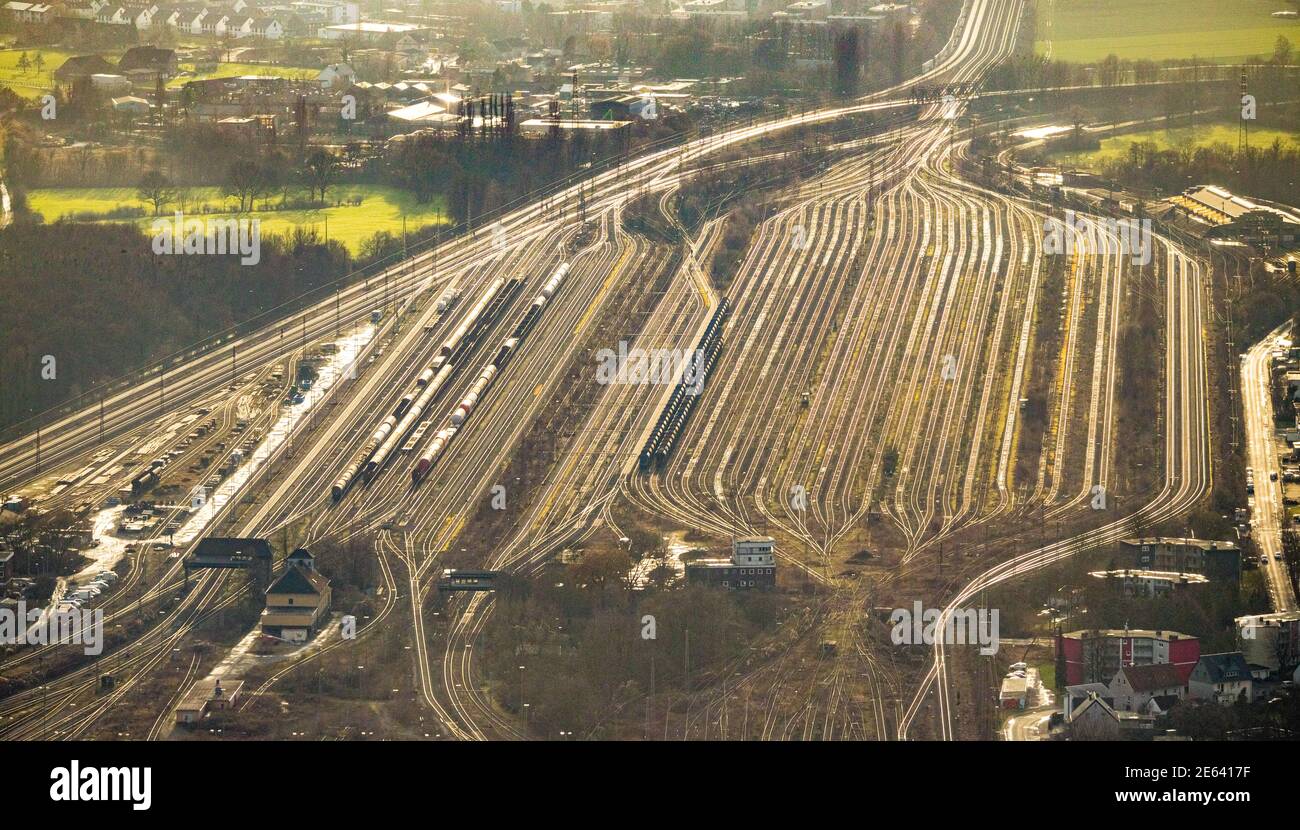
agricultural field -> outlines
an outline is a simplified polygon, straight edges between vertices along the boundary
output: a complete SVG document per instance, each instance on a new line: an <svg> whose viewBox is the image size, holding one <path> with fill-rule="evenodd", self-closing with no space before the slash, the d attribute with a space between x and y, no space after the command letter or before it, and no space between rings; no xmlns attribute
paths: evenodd
<svg viewBox="0 0 1300 830"><path fill-rule="evenodd" d="M1235 121L1165 129L1157 129L1123 134L1102 140L1100 149L1083 152L1059 152L1049 155L1053 161L1069 166L1099 169L1107 162L1127 156L1132 143L1154 142L1160 150L1226 144L1235 147L1237 143L1237 125ZM1251 147L1268 147L1277 139L1293 149L1300 148L1300 134L1276 129L1252 128L1249 137Z"/></svg>
<svg viewBox="0 0 1300 830"><path fill-rule="evenodd" d="M363 241L381 230L400 235L405 217L407 229L412 231L422 226L448 223L444 202L439 197L428 204L419 204L410 194L394 188L377 185L346 185L329 189L328 196L331 206L317 209L276 210L272 207L280 201L279 195L269 197L265 203L273 208L264 210L260 199L257 210L248 215L260 220L261 233L265 235L286 233L296 227L312 228L347 246L352 253L357 253ZM112 221L106 214L123 207L145 209L147 216L123 220L148 228L153 219L151 207L140 199L134 188L48 188L33 190L28 195L29 209L42 215L47 223L63 218L86 218L92 214L98 217L95 221ZM188 188L184 192L184 210L197 216L205 209L212 215L227 210L230 202L217 187ZM168 216L181 207L180 202L164 207L163 215Z"/></svg>
<svg viewBox="0 0 1300 830"><path fill-rule="evenodd" d="M1167 59L1196 57L1215 62L1231 62L1254 56L1271 56L1278 35L1285 36L1300 48L1300 20L1273 18L1272 12L1297 8L1291 0L1037 0L1036 52L1053 59L1089 63L1113 54L1122 59Z"/></svg>

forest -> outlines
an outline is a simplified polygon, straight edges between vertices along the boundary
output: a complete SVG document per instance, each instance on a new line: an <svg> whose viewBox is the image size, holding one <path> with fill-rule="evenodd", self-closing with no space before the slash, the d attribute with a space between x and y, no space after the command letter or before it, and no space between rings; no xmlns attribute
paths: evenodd
<svg viewBox="0 0 1300 830"><path fill-rule="evenodd" d="M0 365L0 425L9 426L51 406L79 397L101 383L276 306L289 302L338 278L346 270L347 254L337 243L326 244L308 230L289 237L263 236L260 263L242 266L239 256L156 256L148 234L132 225L59 223L46 225L18 222L0 232L0 285L6 301L0 304L0 352L7 357Z"/></svg>

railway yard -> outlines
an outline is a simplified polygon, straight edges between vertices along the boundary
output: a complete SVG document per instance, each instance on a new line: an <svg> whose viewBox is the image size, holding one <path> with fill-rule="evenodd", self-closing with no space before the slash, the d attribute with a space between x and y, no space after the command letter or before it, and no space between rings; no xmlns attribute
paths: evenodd
<svg viewBox="0 0 1300 830"><path fill-rule="evenodd" d="M1213 483L1210 345L1216 265L1184 240L1153 233L1149 258L1136 262L1100 216L1065 228L1079 243L1063 256L1048 247L1056 207L969 176L975 137L961 97L917 102L909 88L973 85L1016 47L1024 0L969 0L951 39L920 77L845 104L749 122L631 158L397 263L386 272L201 351L188 352L0 447L0 482L46 513L72 512L98 528L87 566L69 584L110 569L119 576L86 606L104 611L105 649L92 657L69 645L37 645L0 656L0 738L60 740L263 738L529 739L584 738L875 740L992 739L1000 730L977 656L947 643L895 648L881 610L923 603L945 618L983 604L990 590L1134 535L1135 515L1148 525L1181 518L1209 497ZM185 567L207 537L269 539L278 560L303 547L332 569L335 613L310 643L292 648L256 643L269 569ZM638 598L599 568L676 571L755 535L775 540L778 592L766 599ZM721 286L711 271L734 201L684 227L676 203L701 175L768 163L783 174L749 197L761 216L734 272ZM242 682L241 698L210 728L180 730L172 713L197 680ZM616 675L592 720L556 665L584 665L607 652L633 675ZM666 356L664 373L602 375L601 353ZM441 591L438 581L457 570L500 575L498 591ZM1157 349L1136 363L1121 346L1141 306ZM652 613L668 650L653 658L637 653L644 614ZM1126 393L1126 373L1142 371L1140 399ZM722 617L744 637L703 632ZM342 614L355 618L355 636L339 634Z"/></svg>

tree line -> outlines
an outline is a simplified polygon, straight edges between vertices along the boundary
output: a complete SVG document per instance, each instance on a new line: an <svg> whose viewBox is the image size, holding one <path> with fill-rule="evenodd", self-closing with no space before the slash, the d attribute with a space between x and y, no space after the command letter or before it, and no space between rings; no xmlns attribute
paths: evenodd
<svg viewBox="0 0 1300 830"><path fill-rule="evenodd" d="M263 235L259 263L241 266L238 256L161 256L153 253L150 235L133 225L59 223L43 225L20 221L0 231L0 292L6 299L0 306L0 350L7 358L0 366L0 425L12 424L46 408L77 398L98 384L322 286L347 271L348 253L338 242L324 243L314 231L300 229L286 236ZM42 371L49 363L45 356L53 356L54 372Z"/></svg>

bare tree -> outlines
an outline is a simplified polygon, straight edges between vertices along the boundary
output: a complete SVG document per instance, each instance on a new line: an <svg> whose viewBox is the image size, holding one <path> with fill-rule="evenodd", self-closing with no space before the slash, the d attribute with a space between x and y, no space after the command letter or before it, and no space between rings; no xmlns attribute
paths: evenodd
<svg viewBox="0 0 1300 830"><path fill-rule="evenodd" d="M328 187L332 184L337 165L337 160L335 156L326 150L321 149L313 152L306 160L304 164L303 175L311 191L312 199L318 191L321 203L325 202Z"/></svg>
<svg viewBox="0 0 1300 830"><path fill-rule="evenodd" d="M170 179L159 170L151 170L142 177L137 194L139 199L151 204L153 208L153 214L157 216L165 205L177 199L177 191Z"/></svg>
<svg viewBox="0 0 1300 830"><path fill-rule="evenodd" d="M225 195L239 198L239 212L252 209L255 198L265 189L265 180L261 167L252 161L238 161L231 165L223 191Z"/></svg>

